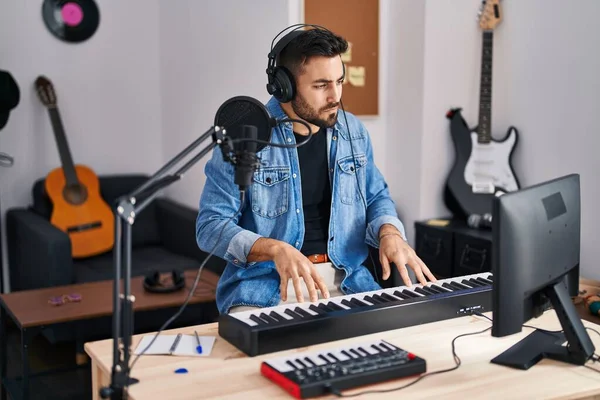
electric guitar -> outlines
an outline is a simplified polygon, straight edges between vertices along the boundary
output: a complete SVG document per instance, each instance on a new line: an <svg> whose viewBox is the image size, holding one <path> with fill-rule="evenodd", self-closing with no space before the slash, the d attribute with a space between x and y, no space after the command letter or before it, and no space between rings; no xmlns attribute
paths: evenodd
<svg viewBox="0 0 600 400"><path fill-rule="evenodd" d="M48 110L58 149L62 166L54 169L47 174L45 181L45 190L53 205L52 215L50 221L54 226L67 233L71 241L72 249L72 257L77 258L92 256L111 250L114 244L114 216L113 212L106 202L100 196L98 176L88 167L83 165L75 165L71 155L57 105L57 97L50 79L40 75L35 82L36 91L39 99Z"/></svg>
<svg viewBox="0 0 600 400"><path fill-rule="evenodd" d="M502 20L499 0L483 0L478 18L480 27L483 31L482 38L479 114L478 126L473 130L468 127L461 114L461 108L451 110L446 114L450 121L450 130L455 149L455 159L454 164L448 176L444 193L444 200L447 207L456 217L465 219L470 215L492 213L492 201L494 197L519 189L520 185L512 167L512 155L518 139L518 132L515 127L510 127L504 139L499 141L491 138L492 66L493 44L493 31Z"/></svg>

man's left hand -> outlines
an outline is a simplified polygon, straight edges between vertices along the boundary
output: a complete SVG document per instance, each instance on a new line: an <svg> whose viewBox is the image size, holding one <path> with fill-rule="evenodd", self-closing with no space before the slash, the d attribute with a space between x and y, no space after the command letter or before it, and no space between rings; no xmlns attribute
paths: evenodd
<svg viewBox="0 0 600 400"><path fill-rule="evenodd" d="M379 255L382 266L384 280L388 279L391 273L390 262L395 264L406 286L411 286L412 284L406 267L407 265L413 270L418 281L423 285L427 284L427 278L434 283L436 279L424 262L417 256L415 252L403 238L399 232L396 233L385 233L381 235L380 244Z"/></svg>

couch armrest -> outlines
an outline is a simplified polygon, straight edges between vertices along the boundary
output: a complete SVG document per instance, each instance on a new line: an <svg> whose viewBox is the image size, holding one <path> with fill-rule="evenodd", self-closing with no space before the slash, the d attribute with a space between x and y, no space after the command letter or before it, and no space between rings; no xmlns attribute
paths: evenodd
<svg viewBox="0 0 600 400"><path fill-rule="evenodd" d="M6 216L6 225L11 291L33 289L71 284L74 276L71 249L71 242L67 234L54 226L45 218L29 210L22 208L14 208L7 211Z"/></svg>
<svg viewBox="0 0 600 400"><path fill-rule="evenodd" d="M165 198L156 199L157 205L156 215L162 243L164 247L171 252L189 257L202 262L208 254L201 250L198 246L196 240L196 220L198 211ZM207 262L205 268L210 270L216 273L220 276L225 266L225 261L218 257L214 256Z"/></svg>

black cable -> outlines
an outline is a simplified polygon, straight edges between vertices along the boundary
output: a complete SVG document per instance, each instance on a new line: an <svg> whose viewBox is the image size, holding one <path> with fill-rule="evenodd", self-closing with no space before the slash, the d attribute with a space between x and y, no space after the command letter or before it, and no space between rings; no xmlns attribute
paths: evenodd
<svg viewBox="0 0 600 400"><path fill-rule="evenodd" d="M339 397L354 397L367 394L386 393L403 389L413 385L420 381L426 377L452 371L458 369L462 364L461 360L456 353L456 349L455 344L456 340L462 337L480 334L490 330L491 326L483 330L459 335L454 338L451 343L453 359L456 364L452 367L441 370L425 373L421 375L416 379L409 383L399 387L389 389L377 390L368 390L349 395L341 393L340 391L331 386L329 388L330 392Z"/></svg>
<svg viewBox="0 0 600 400"><path fill-rule="evenodd" d="M271 141L266 141L258 139L237 138L235 139L226 138L227 141L232 144L236 143L251 142L261 144L272 147L281 148L297 148L302 146L309 142L312 137L315 133L311 130L309 125L305 121L293 119L285 119L278 121L278 123L291 122L295 122L304 125L307 129L309 133L308 138L299 143L287 145L283 144L272 143Z"/></svg>
<svg viewBox="0 0 600 400"><path fill-rule="evenodd" d="M129 375L140 356L144 354L152 345L158 337L160 333L170 325L183 311L189 302L195 291L200 279L201 273L208 260L212 257L227 224L242 210L245 199L245 192L241 190L240 197L240 205L238 209L224 224L219 234L211 251L203 261L198 269L196 277L192 287L189 292L187 297L178 311L160 327L151 341L142 352L137 355L129 368L127 379L127 383L129 380Z"/></svg>

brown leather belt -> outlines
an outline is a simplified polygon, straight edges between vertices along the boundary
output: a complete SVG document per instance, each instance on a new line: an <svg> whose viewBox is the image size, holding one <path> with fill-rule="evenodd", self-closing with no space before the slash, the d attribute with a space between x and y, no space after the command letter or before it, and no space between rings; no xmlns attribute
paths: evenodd
<svg viewBox="0 0 600 400"><path fill-rule="evenodd" d="M316 264L329 262L327 254L313 254L306 257L313 263Z"/></svg>

